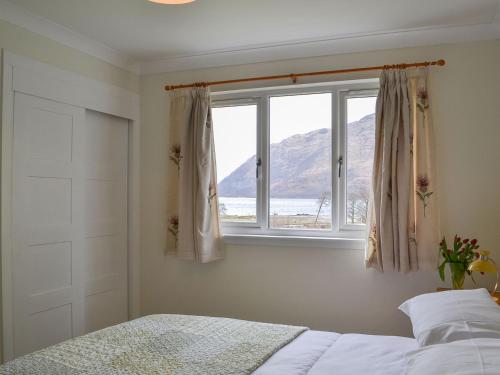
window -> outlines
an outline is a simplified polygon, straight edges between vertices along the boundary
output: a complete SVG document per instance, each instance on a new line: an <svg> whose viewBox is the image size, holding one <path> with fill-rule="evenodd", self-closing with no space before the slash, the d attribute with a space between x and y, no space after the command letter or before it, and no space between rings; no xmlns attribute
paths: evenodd
<svg viewBox="0 0 500 375"><path fill-rule="evenodd" d="M257 217L257 207L256 196L257 182L255 174L257 147L257 104L241 104L229 106L213 108L212 116L216 131L214 137L216 152L218 193L219 201L220 220L224 222L245 223L256 223Z"/></svg>
<svg viewBox="0 0 500 375"><path fill-rule="evenodd" d="M270 142L269 163L269 222L270 228L304 229L323 229L330 230L332 226L332 217L330 207L332 191L331 176L332 172L331 153L332 148L331 117L331 103L332 97L331 93L276 96L270 96L269 101L270 118L269 123Z"/></svg>
<svg viewBox="0 0 500 375"><path fill-rule="evenodd" d="M345 200L346 198L345 224L365 224L367 219L369 194L371 181L374 150L374 141L375 107L376 97L372 96L363 96L359 97L353 94L355 96L347 95L342 102L347 107L345 112L347 117L345 124L346 138L345 142L346 146L345 175Z"/></svg>
<svg viewBox="0 0 500 375"><path fill-rule="evenodd" d="M369 188L371 181L375 134L375 107L377 81L371 81L316 86L217 94L213 94L213 118L216 155L219 209L224 234L243 234L312 237L360 237L367 217Z"/></svg>

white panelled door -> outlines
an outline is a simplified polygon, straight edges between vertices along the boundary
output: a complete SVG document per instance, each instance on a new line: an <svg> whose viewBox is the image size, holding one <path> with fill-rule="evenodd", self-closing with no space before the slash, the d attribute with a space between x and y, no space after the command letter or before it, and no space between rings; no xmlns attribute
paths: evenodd
<svg viewBox="0 0 500 375"><path fill-rule="evenodd" d="M127 178L128 154L128 120L92 111L86 111L86 116L83 147L84 194L85 270L85 331L89 332L122 322L127 320Z"/></svg>
<svg viewBox="0 0 500 375"><path fill-rule="evenodd" d="M77 107L16 93L14 109L13 222L14 335L14 353L16 357L53 344L83 333L83 269L81 265L83 261L83 218L79 213L83 210L81 189L83 185L82 170L78 162L81 158L80 138L84 122L84 110Z"/></svg>
<svg viewBox="0 0 500 375"><path fill-rule="evenodd" d="M19 356L62 341L127 319L127 193L128 121L85 110L81 108L32 96L16 93L14 97L13 200L13 286L14 308L14 357Z"/></svg>

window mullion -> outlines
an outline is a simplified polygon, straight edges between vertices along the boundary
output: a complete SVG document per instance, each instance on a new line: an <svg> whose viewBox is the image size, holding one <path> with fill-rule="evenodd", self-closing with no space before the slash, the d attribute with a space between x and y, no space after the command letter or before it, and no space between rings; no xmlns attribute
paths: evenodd
<svg viewBox="0 0 500 375"><path fill-rule="evenodd" d="M338 175L338 160L340 155L339 151L340 145L339 118L340 120L339 111L339 91L336 89L332 89L332 131L331 129L332 136L332 151L331 155L332 159L332 166L331 170L332 176L332 202L331 206L332 224L332 231L338 233L340 224L339 219L339 212L340 214L339 205L340 204L339 193L340 183Z"/></svg>
<svg viewBox="0 0 500 375"><path fill-rule="evenodd" d="M339 111L338 122L339 156L342 156L343 160L343 164L338 185L339 189L338 200L339 198L338 213L339 211L338 220L338 227L340 231L346 222L346 182L348 163L346 144L347 131L346 127L347 121L347 104L346 100L348 95L349 94L345 91L338 93L338 109Z"/></svg>
<svg viewBox="0 0 500 375"><path fill-rule="evenodd" d="M269 227L269 157L269 98L267 95L263 95L260 99L259 106L259 116L258 133L257 137L258 141L258 153L260 156L262 163L260 176L257 182L259 191L257 205L259 213L258 223L261 228L268 229Z"/></svg>

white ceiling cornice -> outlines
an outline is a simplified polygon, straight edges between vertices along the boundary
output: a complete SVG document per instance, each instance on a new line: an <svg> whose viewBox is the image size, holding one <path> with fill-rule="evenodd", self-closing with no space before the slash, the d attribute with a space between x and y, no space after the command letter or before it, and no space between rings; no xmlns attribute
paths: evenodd
<svg viewBox="0 0 500 375"><path fill-rule="evenodd" d="M480 24L394 31L361 35L351 35L319 40L312 40L236 49L232 50L212 51L196 55L171 57L154 61L144 61L140 63L141 74L151 74L225 66L310 57L315 57L376 50L453 43L500 39L500 28L493 23Z"/></svg>
<svg viewBox="0 0 500 375"><path fill-rule="evenodd" d="M398 30L384 32L329 37L313 40L302 40L270 45L262 45L242 47L231 49L208 51L190 56L176 56L150 61L135 61L129 56L106 45L32 13L6 0L0 0L0 19L24 28L30 31L44 36L69 47L76 49L136 74L146 74L163 73L244 64L310 57L315 57L375 50L453 43L500 39L500 0L496 15L491 23Z"/></svg>
<svg viewBox="0 0 500 375"><path fill-rule="evenodd" d="M24 28L32 32L43 36L69 47L73 48L109 63L134 73L139 74L139 66L126 55L100 42L87 37L71 30L61 25L34 14L6 0L0 0L0 19Z"/></svg>

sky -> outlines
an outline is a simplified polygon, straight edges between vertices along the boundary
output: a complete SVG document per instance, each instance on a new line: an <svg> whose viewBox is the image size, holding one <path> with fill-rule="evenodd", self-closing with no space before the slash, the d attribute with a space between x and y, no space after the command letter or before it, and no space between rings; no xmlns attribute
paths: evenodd
<svg viewBox="0 0 500 375"><path fill-rule="evenodd" d="M215 131L214 135L217 158L217 182L221 181L243 163L256 153L256 138L257 108L255 104L213 108L212 112ZM331 94L327 93L314 94L270 97L270 143L277 143L295 134L303 134L318 129L331 127ZM374 113L376 97L367 98L351 98L348 102L347 112L348 122L356 121L369 114Z"/></svg>
<svg viewBox="0 0 500 375"><path fill-rule="evenodd" d="M243 106L221 107L212 109L212 117L214 128L214 137L216 153L217 173L217 184L233 171L252 156L256 154L256 133L257 105L241 105Z"/></svg>

